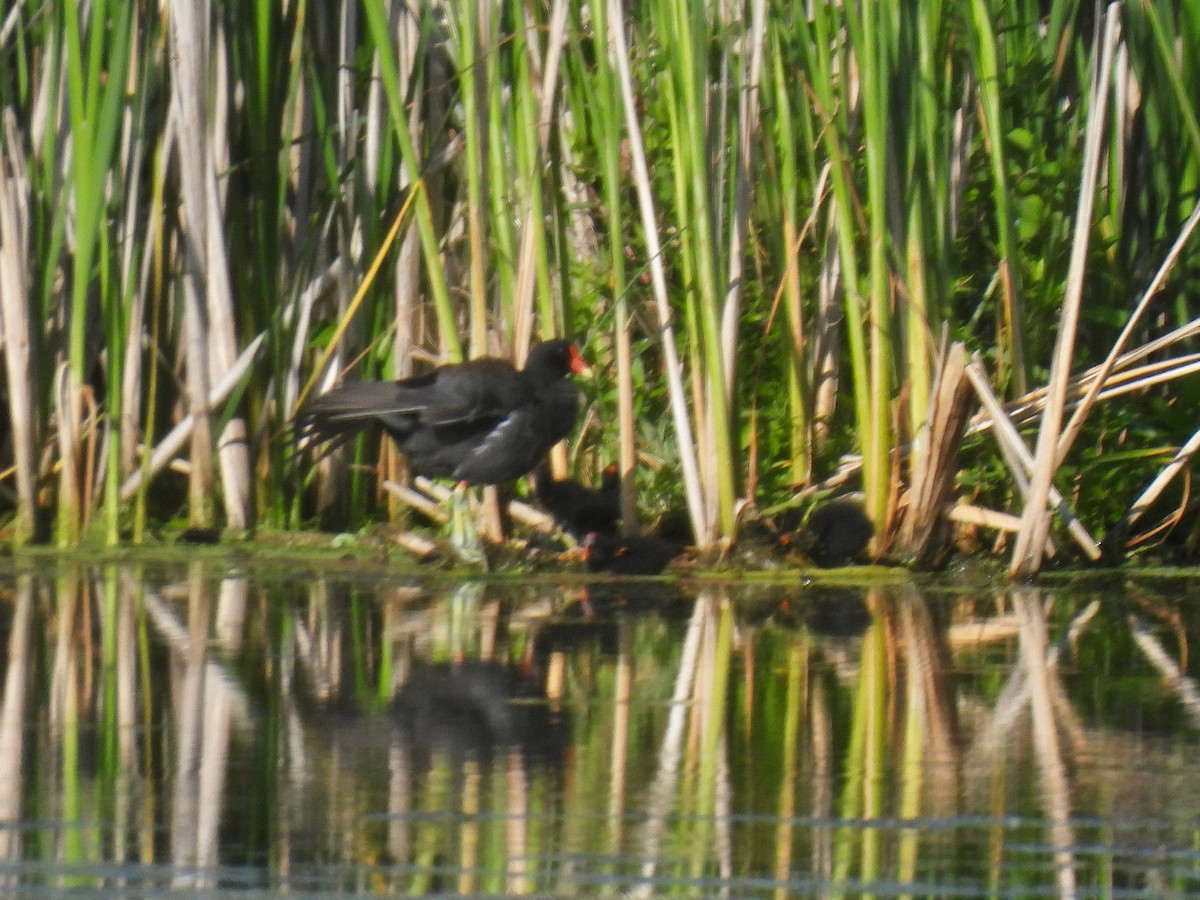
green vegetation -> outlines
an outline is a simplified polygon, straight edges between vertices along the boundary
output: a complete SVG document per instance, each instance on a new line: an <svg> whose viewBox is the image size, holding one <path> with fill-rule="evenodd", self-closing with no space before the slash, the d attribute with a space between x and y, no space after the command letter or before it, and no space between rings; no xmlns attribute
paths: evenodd
<svg viewBox="0 0 1200 900"><path fill-rule="evenodd" d="M522 359L531 342L557 333L574 337L596 369L578 436L555 464L588 478L618 460L627 511L685 508L698 544L713 547L738 536L744 498L764 510L826 494L836 471L862 490L880 554L925 558L894 538L908 516L942 516L953 498L972 506L957 519L1018 530L1014 575L1040 568L1050 507L1090 554L1111 534L1118 552L1174 509L1179 534L1195 525L1183 488L1134 501L1193 431L1193 304L1183 285L1200 258L1188 237L1200 176L1200 1L1112 5L1033 0L842 4L645 2L436 4L268 2L77 5L56 1L14 6L0 29L4 153L0 165L0 296L10 429L0 448L15 542L50 538L71 547L91 533L108 545L142 540L147 526L182 517L196 527L357 527L407 513L377 484L406 478L403 462L383 444L366 442L318 467L298 456L287 426L301 399L338 377L399 378L435 360L494 353ZM958 454L959 429L937 426L941 348L958 341L982 359L984 377L1023 433L1024 453L987 421L975 423ZM927 467L940 470L953 491L906 500ZM1161 268L1145 313L1133 311ZM931 433L954 449L941 461Z"/></svg>

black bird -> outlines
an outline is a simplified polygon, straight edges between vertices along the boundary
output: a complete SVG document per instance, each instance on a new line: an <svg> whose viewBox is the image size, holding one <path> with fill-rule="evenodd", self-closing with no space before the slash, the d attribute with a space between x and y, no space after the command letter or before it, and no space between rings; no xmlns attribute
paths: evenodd
<svg viewBox="0 0 1200 900"><path fill-rule="evenodd" d="M309 403L298 414L297 431L318 441L343 440L369 427L381 427L390 435L416 472L431 477L445 477L477 486L507 483L533 470L553 446L572 431L579 407L579 393L566 376L590 371L573 344L557 338L532 347L523 370L516 370L508 360L486 356L459 364L442 365L429 373L395 381L344 382Z"/></svg>
<svg viewBox="0 0 1200 900"><path fill-rule="evenodd" d="M584 542L585 564L590 571L621 575L657 575L673 560L682 554L682 547L678 544L655 535L620 537L592 533L587 535Z"/></svg>
<svg viewBox="0 0 1200 900"><path fill-rule="evenodd" d="M852 500L838 498L814 510L797 535L796 546L821 567L833 567L851 564L865 551L874 533L873 525L860 504Z"/></svg>
<svg viewBox="0 0 1200 900"><path fill-rule="evenodd" d="M563 530L578 540L589 533L615 534L620 514L620 482L617 467L611 464L604 469L600 487L593 489L571 479L552 479L548 466L544 465L537 470L536 492L538 499Z"/></svg>

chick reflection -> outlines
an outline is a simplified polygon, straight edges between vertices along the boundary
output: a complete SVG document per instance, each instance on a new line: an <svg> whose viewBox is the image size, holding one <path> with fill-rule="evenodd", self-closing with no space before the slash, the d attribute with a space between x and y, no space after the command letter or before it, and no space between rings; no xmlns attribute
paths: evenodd
<svg viewBox="0 0 1200 900"><path fill-rule="evenodd" d="M536 682L514 667L488 661L466 661L457 663L418 664L394 698L392 706L396 729L418 767L426 767L433 753L445 754L455 767L468 760L488 761L497 752L517 748L529 763L561 765L567 745L568 730L564 712L551 709L544 692Z"/></svg>
<svg viewBox="0 0 1200 900"><path fill-rule="evenodd" d="M773 597L767 602L748 606L745 617L747 623L754 625L770 622L787 627L797 627L802 625L814 634L836 638L858 637L871 625L872 617L866 602L866 590L862 588L833 586L812 586L798 595L789 594L783 597Z"/></svg>

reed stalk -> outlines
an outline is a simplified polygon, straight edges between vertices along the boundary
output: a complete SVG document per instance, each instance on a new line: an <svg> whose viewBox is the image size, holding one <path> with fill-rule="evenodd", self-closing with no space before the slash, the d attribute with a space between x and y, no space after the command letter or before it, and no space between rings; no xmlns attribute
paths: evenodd
<svg viewBox="0 0 1200 900"><path fill-rule="evenodd" d="M696 536L702 547L721 537L732 538L735 532L736 464L732 435L730 389L735 373L726 369L722 351L720 293L728 280L727 259L722 252L720 205L724 200L723 189L731 173L725 150L729 136L718 127L725 117L707 113L713 100L709 92L726 86L721 83L710 85L704 63L715 23L711 12L700 5L674 0L661 0L652 6L651 15L660 34L671 35L661 80L664 110L673 151L676 180L674 220L682 225L678 243L684 253L683 290L688 319L696 323L693 341L696 363L692 373L697 430L703 432L707 478L702 479L709 530ZM717 48L724 58L727 72L733 30L719 36ZM714 157L716 147L722 155Z"/></svg>
<svg viewBox="0 0 1200 900"><path fill-rule="evenodd" d="M608 0L608 34L622 99L630 157L652 281L663 349L671 412L676 434L689 517L696 540L703 544L712 540L711 518L703 499L697 455L684 387L683 373L676 348L672 309L669 300L655 208L638 113L634 101L632 80L627 59L628 52L623 30L623 16L619 0Z"/></svg>
<svg viewBox="0 0 1200 900"><path fill-rule="evenodd" d="M814 394L816 341L810 347L800 268L803 236L809 231L823 199L826 169L818 176L814 154L798 152L798 145L812 146L811 117L804 103L793 113L793 98L789 89L789 64L781 27L772 30L768 60L773 115L766 129L770 135L763 147L766 167L779 181L779 191L760 191L760 198L767 206L766 216L777 219L782 226L775 243L782 275L775 302L783 306L785 322L785 372L789 433L788 480L793 484L804 484L811 478L816 450L814 420L817 399ZM801 180L804 176L808 185L813 185L813 215L801 226Z"/></svg>
<svg viewBox="0 0 1200 900"><path fill-rule="evenodd" d="M148 191L161 199L161 169L152 162L147 165L147 155L153 152L153 136L145 132L146 117L136 101L123 116L121 151L121 170L127 186L118 239L119 251L119 292L121 300L107 317L106 339L119 348L113 355L120 368L110 367L109 385L120 385L120 399L116 409L109 409L109 463L105 491L107 542L117 543L120 511L118 492L120 481L138 465L138 448L144 418L149 417L141 404L145 371L142 342L146 331L146 306L151 287L151 267L155 260L156 239L161 242L163 214L161 202L147 218L139 215L142 207L144 171L148 170L152 178ZM149 67L140 64L136 53L130 76L130 92L139 98L148 94ZM145 43L145 25L139 18L134 25L135 39ZM135 542L141 539L135 522Z"/></svg>
<svg viewBox="0 0 1200 900"><path fill-rule="evenodd" d="M613 50L609 41L610 29L607 17L612 9L607 2L595 6L595 102L584 107L595 116L594 128L602 180L604 220L607 227L610 300L613 312L613 343L616 361L619 447L618 465L621 481L620 505L623 530L627 533L636 531L638 520L635 477L636 447L634 412L634 386L631 341L631 319L624 250L626 240L622 198L621 143L622 112L618 82L612 58Z"/></svg>
<svg viewBox="0 0 1200 900"><path fill-rule="evenodd" d="M395 134L405 168L415 178L423 169L418 157L401 93L397 62L382 0L369 0L363 6L384 92L391 127ZM439 328L439 338L450 361L462 360L462 352L438 237L435 230L429 197L424 191L415 190L416 218L423 253L422 258Z"/></svg>
<svg viewBox="0 0 1200 900"><path fill-rule="evenodd" d="M1099 166L1101 143L1111 81L1112 62L1119 34L1118 6L1112 3L1108 8L1103 46L1092 81L1084 168L1076 218L1075 234L1061 320L1048 382L1048 397L1039 430L1029 494L1022 517L1022 527L1015 540L1009 574L1013 578L1029 577L1040 568L1042 553L1049 530L1048 497L1052 480L1062 460L1059 450L1059 437L1082 297L1084 273Z"/></svg>
<svg viewBox="0 0 1200 900"><path fill-rule="evenodd" d="M563 54L567 39L569 4L564 0L554 0L547 25L547 47L543 60L536 41L528 41L528 52L520 52L528 35L537 35L539 24L528 7L524 11L524 30L518 33L516 60L520 64L521 90L517 94L522 115L515 128L521 150L522 228L514 289L513 312L514 344L520 362L532 341L535 286L538 299L537 307L542 328L540 335L543 339L567 332L562 308L555 308L551 280L552 260L545 226L546 210L542 174L548 165L553 119L558 100Z"/></svg>
<svg viewBox="0 0 1200 900"><path fill-rule="evenodd" d="M147 242L138 239L137 230L141 201L145 116L138 107L147 90L146 73L138 51L144 40L139 16L130 26L130 63L126 92L132 99L123 111L115 174L119 176L123 208L118 210L120 226L114 246L108 248L108 230L102 231L101 302L104 325L106 384L110 387L104 441L103 531L105 544L115 546L120 543L121 513L118 492L121 479L133 465L138 411L137 399L140 351L134 337L142 332L141 313L143 292L139 290L140 255Z"/></svg>
<svg viewBox="0 0 1200 900"><path fill-rule="evenodd" d="M487 179L489 121L487 101L489 75L493 74L494 36L491 25L493 2L486 0L477 4L461 4L455 22L454 34L457 53L456 59L463 113L466 190L466 227L468 239L468 277L467 282L469 345L469 355L473 357L487 355L487 335L488 303L485 271L490 255L487 251L488 194L492 188Z"/></svg>
<svg viewBox="0 0 1200 900"><path fill-rule="evenodd" d="M89 312L93 260L100 263L102 274L107 272L105 229L108 173L116 150L119 122L124 101L125 79L131 52L131 6L118 4L110 18L109 4L103 0L86 9L87 20L81 21L81 10L69 3L63 10L68 109L71 131L70 179L73 199L72 233L74 258L67 346L68 375L65 389L59 393L58 417L74 423L81 423L83 389L87 381ZM76 544L85 515L81 485L83 477L77 443L63 440L57 536L60 547ZM101 277L101 305L110 314L119 308L120 299L110 297L111 282ZM119 374L119 347L108 348L116 357L109 369ZM115 536L115 506L109 532ZM119 407L115 391L109 402Z"/></svg>
<svg viewBox="0 0 1200 900"><path fill-rule="evenodd" d="M890 238L887 222L888 116L888 86L896 53L887 8L865 5L847 11L846 24L859 76L863 142L865 146L865 172L869 246L866 281L863 287L862 310L866 329L867 359L866 388L868 399L867 418L858 423L863 432L865 510L880 535L886 523L891 439L892 357L892 299L887 256Z"/></svg>
<svg viewBox="0 0 1200 900"><path fill-rule="evenodd" d="M163 313L165 302L164 268L165 244L167 237L163 212L166 177L164 169L168 142L160 140L155 149L152 166L153 182L151 193L153 204L146 232L152 245L145 258L149 268L148 287L150 308L147 341L151 348L157 347L162 333ZM132 540L134 544L141 544L145 535L147 512L147 494L150 483L149 468L151 461L148 436L155 434L160 381L160 355L152 350L148 355L144 382L145 398L145 414L141 417L145 436L137 470L142 474L141 487L134 495L119 497L123 501L134 499ZM127 367L127 376L142 369L139 363ZM143 333L140 327L136 338L140 346ZM132 358L141 356L140 352L128 354ZM131 397L127 397L127 406L132 406ZM130 477L136 471L131 466Z"/></svg>
<svg viewBox="0 0 1200 900"><path fill-rule="evenodd" d="M855 140L851 117L857 86L850 83L846 73L852 69L851 61L843 52L834 57L834 48L841 45L834 37L839 27L830 8L816 7L813 12L812 23L804 30L809 90L821 124L820 133L822 146L831 164L830 181L832 203L831 242L836 246L845 321L848 361L852 379L854 419L858 427L858 444L863 454L865 490L877 492L868 503L873 515L881 503L878 493L882 471L880 461L874 458L874 409L880 408L871 396L866 323L866 300L862 292L858 255L853 236L858 228L853 177L846 145ZM865 473L869 465L871 476Z"/></svg>
<svg viewBox="0 0 1200 900"><path fill-rule="evenodd" d="M986 0L971 0L969 12L971 28L968 35L981 113L981 129L987 152L995 212L998 274L1001 296L1001 314L997 329L997 345L1002 349L1000 377L1003 381L1011 380L1014 392L1020 394L1027 390L1026 327L1022 269L1014 221L1004 139L1008 131L1001 96L1002 75L1001 48L992 25L993 17Z"/></svg>
<svg viewBox="0 0 1200 900"><path fill-rule="evenodd" d="M17 492L17 516L13 539L17 547L33 540L37 527L37 452L41 420L33 361L38 354L38 330L32 327L29 304L31 283L30 258L30 185L14 110L7 106L3 112L4 147L0 165L0 320L3 324L3 340Z"/></svg>
<svg viewBox="0 0 1200 900"><path fill-rule="evenodd" d="M519 273L527 233L536 248L535 232L543 225L539 197L530 179L540 180L537 127L530 110L537 105L530 72L538 43L538 29L525 25L529 10L505 9L503 3L494 3L495 9L487 13L486 47L478 64L485 71L480 85L485 132L487 205L483 211L488 237L487 253L483 261L486 275L487 318L476 327L472 308L470 328L479 328L503 351L511 352L515 361L523 362L533 330L531 302L527 311L518 307L533 298L518 295L518 281L534 279L536 269ZM539 205L537 211L525 205L526 198ZM536 224L522 215L526 210L538 220Z"/></svg>
<svg viewBox="0 0 1200 900"><path fill-rule="evenodd" d="M314 505L280 433L310 372L361 356L362 377L406 376L420 360L509 351L518 363L533 339L564 333L584 342L594 361L615 358L615 390L601 380L590 389L602 428L585 427L571 460L586 475L601 454L619 454L626 527L636 526L638 497L659 510L681 495L699 545L732 539L743 493L770 508L795 484L808 492L841 452L858 451L867 508L883 543L926 436L935 335L983 352L1002 396L1026 397L1025 383L1049 365L1064 283L1088 294L1072 359L1116 373L1138 328L1146 346L1195 318L1185 292L1168 285L1159 322L1110 315L1137 294L1192 212L1200 174L1200 119L1190 91L1199 44L1187 8L1158 2L1123 7L1107 95L1085 87L1108 47L1072 3L804 5L755 0L740 7L665 1L575 8L564 0L446 9L381 0L327 5L175 1L165 9L104 3L11 10L3 21L1 107L9 110L0 246L26 262L2 273L12 466L14 537L33 537L37 495L57 512L57 540L72 545L97 511L107 542L120 537L122 488L189 413L189 443L165 457L189 472L190 514L197 523L302 522ZM135 540L153 534L154 516L173 516L184 481L160 468L135 497ZM1137 388L1104 376L1094 380L1054 450L1060 460L1090 427L1088 407ZM384 503L357 479L318 481L317 492L346 492L356 525ZM225 404L209 410L209 396L260 333L266 344ZM1155 410L1149 425L1158 446L1180 443L1194 430ZM379 255L403 202L414 211L392 251ZM1092 181L1095 193L1086 217L1072 186ZM1169 254L1186 274L1197 252L1180 244ZM404 474L390 450L379 459L384 480ZM638 454L668 466L638 471Z"/></svg>
<svg viewBox="0 0 1200 900"><path fill-rule="evenodd" d="M184 326L186 335L188 406L195 419L190 441L189 520L194 527L209 527L213 521L213 445L211 416L206 402L208 391L208 356L210 336L205 304L208 289L206 283L208 200L205 177L209 141L206 118L203 113L207 106L206 50L209 24L194 3L182 0L171 16L173 108L178 150L181 158L181 186L188 238L184 244L185 269L183 291Z"/></svg>

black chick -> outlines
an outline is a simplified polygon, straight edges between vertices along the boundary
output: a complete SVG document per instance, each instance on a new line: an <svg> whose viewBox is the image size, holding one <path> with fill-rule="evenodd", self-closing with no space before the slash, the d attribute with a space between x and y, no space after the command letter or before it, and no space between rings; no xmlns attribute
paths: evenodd
<svg viewBox="0 0 1200 900"><path fill-rule="evenodd" d="M833 567L851 564L865 551L874 533L873 526L860 504L852 500L840 499L830 502L814 510L797 535L796 546L818 565L824 567Z"/></svg>
<svg viewBox="0 0 1200 900"><path fill-rule="evenodd" d="M620 518L620 483L617 467L611 464L604 469L600 487L593 489L571 479L553 479L547 465L538 468L536 481L537 497L563 530L578 540L590 533L615 534L617 523Z"/></svg>
<svg viewBox="0 0 1200 900"><path fill-rule="evenodd" d="M673 560L682 554L682 547L678 544L654 535L618 537L594 533L589 533L584 542L585 561L589 571L621 575L658 575Z"/></svg>

